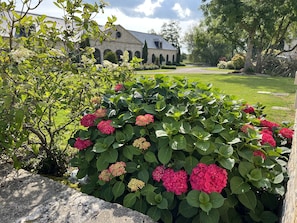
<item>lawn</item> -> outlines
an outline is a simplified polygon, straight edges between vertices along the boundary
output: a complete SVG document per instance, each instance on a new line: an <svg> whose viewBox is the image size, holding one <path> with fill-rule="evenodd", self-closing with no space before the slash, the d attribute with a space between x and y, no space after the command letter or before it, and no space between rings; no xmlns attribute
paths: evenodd
<svg viewBox="0 0 297 223"><path fill-rule="evenodd" d="M284 121L293 123L295 115L295 95L296 87L294 84L294 79L281 77L273 77L261 75L252 75L230 74L219 74L215 73L216 69L214 69L214 73L209 72L213 69L205 68L201 68L209 71L204 73L180 73L164 72L164 75L171 75L188 78L189 80L202 82L206 84L211 83L215 89L216 88L226 94L235 96L236 99L242 99L252 106L258 102L265 106L264 113L267 114L267 119L273 121L280 123ZM163 73L159 70L158 70L153 72L151 71L147 72L145 71L137 72L138 75L150 75Z"/></svg>

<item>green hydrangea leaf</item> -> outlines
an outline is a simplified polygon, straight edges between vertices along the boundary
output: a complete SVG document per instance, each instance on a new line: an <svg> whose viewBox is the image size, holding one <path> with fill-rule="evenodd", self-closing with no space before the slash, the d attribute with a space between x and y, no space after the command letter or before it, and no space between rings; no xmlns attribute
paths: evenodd
<svg viewBox="0 0 297 223"><path fill-rule="evenodd" d="M237 194L243 194L247 192L251 189L250 185L244 182L244 181L241 177L235 176L231 178L230 182L230 186L232 193Z"/></svg>
<svg viewBox="0 0 297 223"><path fill-rule="evenodd" d="M219 207L223 206L225 199L220 193L212 192L214 193L210 193L209 195L211 204L212 204L212 208L221 208Z"/></svg>
<svg viewBox="0 0 297 223"><path fill-rule="evenodd" d="M123 182L119 181L115 183L112 188L112 192L115 198L115 199L119 197L124 193L125 189L125 184Z"/></svg>
<svg viewBox="0 0 297 223"><path fill-rule="evenodd" d="M216 209L212 209L208 212L210 213L202 212L200 214L200 222L211 223L218 223L220 218L220 214L218 210Z"/></svg>
<svg viewBox="0 0 297 223"><path fill-rule="evenodd" d="M178 212L182 215L187 218L190 218L196 215L197 214L199 209L188 204L189 203L185 200L184 200L182 201L181 201L178 208Z"/></svg>
<svg viewBox="0 0 297 223"><path fill-rule="evenodd" d="M190 206L198 208L199 206L200 208L200 204L199 197L201 192L199 191L193 190L189 192L186 197L186 200Z"/></svg>
<svg viewBox="0 0 297 223"><path fill-rule="evenodd" d="M134 203L135 204L137 196L135 193L131 193L127 194L124 198L123 202L123 206L130 208L133 207Z"/></svg>
<svg viewBox="0 0 297 223"><path fill-rule="evenodd" d="M168 145L167 147L165 146L160 148L159 149L158 154L158 158L162 164L166 164L171 160L172 154L172 150Z"/></svg>
<svg viewBox="0 0 297 223"><path fill-rule="evenodd" d="M248 192L240 194L237 195L240 202L246 207L251 210L255 210L257 204L257 200L256 196L252 190L249 190Z"/></svg>

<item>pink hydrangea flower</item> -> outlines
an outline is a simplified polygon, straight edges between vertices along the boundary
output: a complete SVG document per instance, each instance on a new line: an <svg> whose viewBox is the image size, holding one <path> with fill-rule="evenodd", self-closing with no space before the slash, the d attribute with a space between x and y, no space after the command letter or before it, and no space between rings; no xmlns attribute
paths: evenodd
<svg viewBox="0 0 297 223"><path fill-rule="evenodd" d="M292 139L294 134L294 131L288 128L282 128L279 133L280 133L280 136L281 134L284 138L291 139Z"/></svg>
<svg viewBox="0 0 297 223"><path fill-rule="evenodd" d="M113 177L111 173L108 169L102 171L101 172L98 177L99 179L100 180L101 180L105 182L109 182L112 178Z"/></svg>
<svg viewBox="0 0 297 223"><path fill-rule="evenodd" d="M202 191L209 194L210 193L214 192L221 193L222 189L226 187L227 183L227 178L228 178L226 170L214 164L207 165L203 163L199 163L195 168L194 167L190 176L190 183L192 187L192 189Z"/></svg>
<svg viewBox="0 0 297 223"><path fill-rule="evenodd" d="M91 140L88 139L84 140L80 138L76 138L76 140L74 144L74 147L80 150L83 150L87 148L93 144Z"/></svg>
<svg viewBox="0 0 297 223"><path fill-rule="evenodd" d="M80 121L81 125L85 127L89 127L94 126L94 122L97 117L93 114L88 114L84 115Z"/></svg>
<svg viewBox="0 0 297 223"><path fill-rule="evenodd" d="M263 127L269 127L267 128L271 131L273 131L273 128L278 127L279 127L279 124L274 122L271 122L267 120L260 120L260 125Z"/></svg>
<svg viewBox="0 0 297 223"><path fill-rule="evenodd" d="M112 120L103 120L99 122L97 126L98 130L102 133L104 134L108 134L108 135L113 133L115 132L115 128L112 126L111 125Z"/></svg>
<svg viewBox="0 0 297 223"><path fill-rule="evenodd" d="M248 129L254 129L254 126L250 124L246 124L242 126L241 129L242 132L247 133L248 131Z"/></svg>
<svg viewBox="0 0 297 223"><path fill-rule="evenodd" d="M253 153L254 156L258 156L262 157L263 161L264 160L266 159L266 155L260 150L255 150Z"/></svg>
<svg viewBox="0 0 297 223"><path fill-rule="evenodd" d="M108 171L109 169L109 172L113 175L111 176L117 177L115 176L120 176L126 173L125 166L126 168L126 163L121 161L122 162L117 162L109 166Z"/></svg>
<svg viewBox="0 0 297 223"><path fill-rule="evenodd" d="M145 126L149 124L154 122L154 116L150 114L146 114L144 115L140 115L136 117L136 122L135 124L139 126Z"/></svg>
<svg viewBox="0 0 297 223"><path fill-rule="evenodd" d="M162 178L165 171L165 167L163 166L157 166L153 172L152 171L152 176L155 181L160 182L160 181Z"/></svg>
<svg viewBox="0 0 297 223"><path fill-rule="evenodd" d="M123 84L117 84L115 87L115 91L117 92L123 90L124 88Z"/></svg>
<svg viewBox="0 0 297 223"><path fill-rule="evenodd" d="M265 128L263 129L262 129L260 133L263 134L268 134L272 136L273 136L273 132L266 128Z"/></svg>
<svg viewBox="0 0 297 223"><path fill-rule="evenodd" d="M99 110L98 108L94 114L97 118L102 118L106 116L107 112L108 111L104 108L99 108Z"/></svg>
<svg viewBox="0 0 297 223"><path fill-rule="evenodd" d="M187 183L188 179L186 171L182 170L175 172L173 169L169 168L165 170L163 175L162 177L163 185L166 189L168 192L172 192L177 195L180 195L188 191L188 187Z"/></svg>
<svg viewBox="0 0 297 223"><path fill-rule="evenodd" d="M276 142L273 137L274 136L272 136L269 134L264 133L263 135L262 133L261 145L269 144L273 147L277 146L276 145Z"/></svg>

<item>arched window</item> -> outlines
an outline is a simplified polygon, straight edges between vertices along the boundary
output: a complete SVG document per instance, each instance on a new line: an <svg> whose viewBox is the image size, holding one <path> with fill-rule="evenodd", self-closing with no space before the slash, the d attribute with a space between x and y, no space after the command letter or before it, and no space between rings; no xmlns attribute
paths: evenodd
<svg viewBox="0 0 297 223"><path fill-rule="evenodd" d="M172 58L172 63L176 62L175 61L175 55L173 55Z"/></svg>
<svg viewBox="0 0 297 223"><path fill-rule="evenodd" d="M118 61L122 61L121 56L122 54L123 56L123 54L122 50L117 50L116 53Z"/></svg>
<svg viewBox="0 0 297 223"><path fill-rule="evenodd" d="M152 63L155 63L156 61L156 59L155 54L152 54Z"/></svg>
<svg viewBox="0 0 297 223"><path fill-rule="evenodd" d="M134 57L141 58L141 56L140 51L136 51L134 55L136 56Z"/></svg>
<svg viewBox="0 0 297 223"><path fill-rule="evenodd" d="M169 61L169 55L167 53L166 58L166 63L170 62Z"/></svg>
<svg viewBox="0 0 297 223"><path fill-rule="evenodd" d="M164 58L162 54L159 55L160 65L162 65L162 63L164 60Z"/></svg>
<svg viewBox="0 0 297 223"><path fill-rule="evenodd" d="M110 49L106 49L106 51L105 49L103 55L105 56L107 53L111 51Z"/></svg>
<svg viewBox="0 0 297 223"><path fill-rule="evenodd" d="M128 52L129 54L129 61L132 60L132 55L133 57L132 53L133 52L129 50Z"/></svg>

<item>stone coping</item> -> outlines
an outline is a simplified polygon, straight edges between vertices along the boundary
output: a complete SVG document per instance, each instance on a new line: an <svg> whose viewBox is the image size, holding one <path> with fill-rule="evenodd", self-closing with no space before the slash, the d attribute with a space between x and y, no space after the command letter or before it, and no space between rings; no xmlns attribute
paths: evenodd
<svg viewBox="0 0 297 223"><path fill-rule="evenodd" d="M97 198L84 194L50 179L42 176L30 173L24 170L17 171L13 169L8 165L0 164L0 222L3 223L116 223L120 222L125 223L153 223L152 219L136 211L124 207L118 204L107 202Z"/></svg>
<svg viewBox="0 0 297 223"><path fill-rule="evenodd" d="M292 145L291 151L288 164L288 169L289 179L287 187L287 190L283 206L283 211L280 223L297 223L297 209L296 205L297 193L297 178L296 180L297 174L297 150L296 152L297 146L297 109L295 114L295 118L294 131L295 129Z"/></svg>

